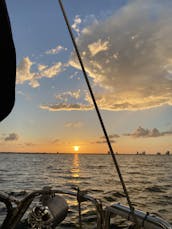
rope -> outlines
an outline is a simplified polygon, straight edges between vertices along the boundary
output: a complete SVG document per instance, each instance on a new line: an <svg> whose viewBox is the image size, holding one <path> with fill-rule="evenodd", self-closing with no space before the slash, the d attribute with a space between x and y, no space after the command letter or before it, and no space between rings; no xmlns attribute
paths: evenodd
<svg viewBox="0 0 172 229"><path fill-rule="evenodd" d="M106 130L104 123L102 118L97 104L95 98L90 84L88 78L85 68L83 63L77 46L73 35L72 30L69 23L61 0L59 0L59 2L64 18L70 35L76 52L79 62L85 78L92 100L96 111L101 125L103 131L108 145L109 149L110 152L119 177L121 183L129 206L136 225L138 225L138 223L134 213L134 207L133 207L125 184L119 167L117 160L112 148L111 143Z"/></svg>
<svg viewBox="0 0 172 229"><path fill-rule="evenodd" d="M148 211L145 215L145 216L142 222L142 226L144 229L145 220L146 222L148 215L149 217L149 213Z"/></svg>
<svg viewBox="0 0 172 229"><path fill-rule="evenodd" d="M94 199L90 200L92 199L89 200L95 205L97 217L97 229L103 229L104 217L103 218L104 213L103 211L102 202L97 200L97 199L92 198ZM79 220L79 228L82 229L82 222L81 207L81 203L88 200L85 196L86 192L87 191L81 191L78 186L77 191L77 198L78 204Z"/></svg>
<svg viewBox="0 0 172 229"><path fill-rule="evenodd" d="M77 191L77 196L78 206L79 220L79 228L82 229L82 222L81 209L81 203L83 199L82 196L81 192L78 186Z"/></svg>
<svg viewBox="0 0 172 229"><path fill-rule="evenodd" d="M82 229L82 219L81 216L82 218L81 213L81 203L82 202L78 201L78 205L79 219L79 228Z"/></svg>

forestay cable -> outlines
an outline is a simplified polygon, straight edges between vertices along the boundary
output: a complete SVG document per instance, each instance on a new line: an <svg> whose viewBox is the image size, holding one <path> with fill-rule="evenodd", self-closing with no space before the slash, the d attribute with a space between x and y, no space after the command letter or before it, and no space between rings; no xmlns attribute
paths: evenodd
<svg viewBox="0 0 172 229"><path fill-rule="evenodd" d="M122 185L124 193L125 193L128 204L130 208L131 213L135 221L136 225L138 225L137 222L137 220L134 213L134 208L130 200L130 198L125 184L119 166L115 155L109 138L107 132L102 118L96 101L91 87L88 78L83 62L81 57L73 35L72 30L67 17L66 14L66 13L61 0L59 0L59 2L64 18L69 32L75 49L79 62L85 78L93 103L99 119L100 123L106 139L109 149L111 155L114 163Z"/></svg>

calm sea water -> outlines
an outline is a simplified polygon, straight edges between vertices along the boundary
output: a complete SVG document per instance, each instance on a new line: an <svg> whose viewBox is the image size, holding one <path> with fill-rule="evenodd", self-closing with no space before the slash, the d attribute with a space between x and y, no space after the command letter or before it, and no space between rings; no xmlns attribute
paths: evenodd
<svg viewBox="0 0 172 229"><path fill-rule="evenodd" d="M82 190L87 190L89 195L102 200L104 205L108 205L119 202L123 204L126 204L121 185L110 155L88 155L40 154L4 154L0 154L0 190L16 197L22 198L23 192L29 193L30 191L40 189L45 186L50 186L56 189L65 189L71 190L72 187L77 186ZM132 202L136 208L143 210L146 212L155 213L172 223L172 155L117 155L117 159ZM65 220L63 225L72 225L68 228L74 228L73 223L77 223L77 200L68 198L67 200L70 205L70 213ZM89 216L92 215L93 206L84 204L82 211L86 220L86 226L83 228L93 228L94 220ZM4 214L4 208L0 208L1 221Z"/></svg>

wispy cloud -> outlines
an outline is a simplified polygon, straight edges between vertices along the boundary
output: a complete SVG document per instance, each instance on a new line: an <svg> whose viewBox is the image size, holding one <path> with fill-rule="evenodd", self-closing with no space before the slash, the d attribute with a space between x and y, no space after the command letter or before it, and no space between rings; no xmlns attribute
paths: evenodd
<svg viewBox="0 0 172 229"><path fill-rule="evenodd" d="M25 142L24 145L30 147L32 147L36 145L35 143L29 142Z"/></svg>
<svg viewBox="0 0 172 229"><path fill-rule="evenodd" d="M17 94L22 96L26 98L26 100L31 100L31 96L28 94L20 90L17 90L16 92Z"/></svg>
<svg viewBox="0 0 172 229"><path fill-rule="evenodd" d="M18 64L17 69L17 83L20 84L21 84L26 81L31 81L34 77L34 73L31 72L31 68L34 63L28 58L30 57L26 57Z"/></svg>
<svg viewBox="0 0 172 229"><path fill-rule="evenodd" d="M140 125L138 128L131 133L125 134L123 135L128 136L130 136L138 138L143 137L157 137L169 135L172 135L172 131L168 131L160 132L157 128L149 129L142 128Z"/></svg>
<svg viewBox="0 0 172 229"><path fill-rule="evenodd" d="M99 140L94 143L98 144L107 144L107 141L105 140ZM117 141L113 140L110 140L111 143L115 143Z"/></svg>
<svg viewBox="0 0 172 229"><path fill-rule="evenodd" d="M83 122L78 121L76 122L66 122L65 125L66 128L79 128L83 127Z"/></svg>
<svg viewBox="0 0 172 229"><path fill-rule="evenodd" d="M42 69L44 70L40 72L41 78L44 77L48 78L52 78L59 74L61 72L62 68L62 63L60 62L58 62L56 63L50 67L48 67L44 69Z"/></svg>
<svg viewBox="0 0 172 229"><path fill-rule="evenodd" d="M108 136L110 138L108 139L113 139L118 138L121 136L117 134L113 134ZM100 137L103 139L105 139L105 136Z"/></svg>
<svg viewBox="0 0 172 229"><path fill-rule="evenodd" d="M16 133L9 133L5 138L4 136L4 141L17 141L19 139L19 135Z"/></svg>
<svg viewBox="0 0 172 229"><path fill-rule="evenodd" d="M78 99L80 96L80 89L74 91L70 91L64 92L55 96L57 100L69 101L68 100L69 97L76 99Z"/></svg>
<svg viewBox="0 0 172 229"><path fill-rule="evenodd" d="M79 25L80 25L82 21L79 15L76 15L74 19L74 22L71 27L79 34L80 32Z"/></svg>
<svg viewBox="0 0 172 229"><path fill-rule="evenodd" d="M64 47L60 45L56 46L56 47L49 50L44 53L48 54L52 54L50 55L57 54L58 54L62 51L67 51L67 48Z"/></svg>
<svg viewBox="0 0 172 229"><path fill-rule="evenodd" d="M81 91L79 88L78 90L72 91L67 91L56 95L55 97L58 102L51 104L44 104L40 105L40 108L45 110L54 111L70 111L75 110L82 111L86 111L94 109L94 106L93 106L91 101L88 96L88 99L87 97L87 93L83 91L82 94L82 99L81 96ZM84 102L79 102L80 100L84 100Z"/></svg>
<svg viewBox="0 0 172 229"><path fill-rule="evenodd" d="M110 134L112 135L108 135L108 137L111 143L116 143L116 138L117 138L121 137L117 134ZM101 139L94 142L97 144L107 144L107 142L105 136L101 136L100 138Z"/></svg>
<svg viewBox="0 0 172 229"><path fill-rule="evenodd" d="M55 144L60 142L60 139L57 138L51 141L53 142L51 143Z"/></svg>
<svg viewBox="0 0 172 229"><path fill-rule="evenodd" d="M25 57L19 64L17 68L17 84L22 84L26 82L28 82L30 86L34 88L40 86L39 80L42 78L52 78L56 76L62 71L63 71L63 64L60 62L58 62L54 64L51 66L40 65L40 63L37 67L37 71L32 71L32 67L35 66L35 63L31 61L29 57Z"/></svg>
<svg viewBox="0 0 172 229"><path fill-rule="evenodd" d="M101 39L98 39L98 41L94 42L93 43L88 45L88 48L92 56L94 56L99 53L103 51L109 50L108 49L108 43L110 42L106 41L102 41Z"/></svg>
<svg viewBox="0 0 172 229"><path fill-rule="evenodd" d="M93 108L93 106L91 105L87 105L76 103L74 104L70 103L72 104L66 103L59 103L57 104L53 104L41 105L40 108L45 110L54 111L85 111L92 110Z"/></svg>

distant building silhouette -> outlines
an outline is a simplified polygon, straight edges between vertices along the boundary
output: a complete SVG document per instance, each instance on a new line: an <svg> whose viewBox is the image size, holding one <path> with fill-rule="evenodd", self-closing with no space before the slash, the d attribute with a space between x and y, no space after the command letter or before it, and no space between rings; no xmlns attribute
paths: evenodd
<svg viewBox="0 0 172 229"><path fill-rule="evenodd" d="M166 153L166 155L170 155L170 151L166 151L165 155Z"/></svg>

